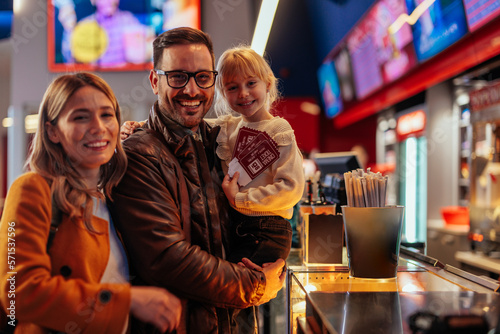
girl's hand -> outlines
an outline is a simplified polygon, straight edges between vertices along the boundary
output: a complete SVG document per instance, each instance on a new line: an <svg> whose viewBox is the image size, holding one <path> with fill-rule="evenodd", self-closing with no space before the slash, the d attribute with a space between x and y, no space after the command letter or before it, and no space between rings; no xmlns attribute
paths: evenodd
<svg viewBox="0 0 500 334"><path fill-rule="evenodd" d="M143 121L139 122L133 121L127 121L125 122L124 122L120 129L120 138L122 141L126 139L132 134L134 133L135 129L136 129L142 126L145 122Z"/></svg>
<svg viewBox="0 0 500 334"><path fill-rule="evenodd" d="M228 200L233 207L235 206L235 199L236 195L239 191L239 187L237 182L239 177L239 172L235 172L232 178L227 174L224 178L222 183L222 187L225 194Z"/></svg>
<svg viewBox="0 0 500 334"><path fill-rule="evenodd" d="M130 311L135 317L144 322L152 324L159 329L162 333L166 332L170 332L176 329L180 324L181 314L182 308L180 300L176 296L164 289L156 287L147 286L143 287L137 286L135 287L131 287L131 302Z"/></svg>

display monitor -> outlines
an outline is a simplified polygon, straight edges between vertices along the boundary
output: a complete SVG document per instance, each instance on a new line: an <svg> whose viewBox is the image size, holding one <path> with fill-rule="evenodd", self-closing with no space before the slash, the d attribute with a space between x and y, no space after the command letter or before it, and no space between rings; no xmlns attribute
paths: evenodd
<svg viewBox="0 0 500 334"><path fill-rule="evenodd" d="M471 32L475 31L479 28L495 18L500 15L500 0L463 0L468 26Z"/></svg>
<svg viewBox="0 0 500 334"><path fill-rule="evenodd" d="M329 174L342 174L360 168L360 164L358 160L357 153L353 151L349 151L347 152L321 153L315 154L313 159L316 163L321 173L322 179Z"/></svg>
<svg viewBox="0 0 500 334"><path fill-rule="evenodd" d="M413 46L413 37L411 29L407 24L392 32L389 27L399 16L408 14L404 0L378 0L347 37L347 44L350 56L357 98L362 99L384 85L396 80L405 74L417 64L417 60Z"/></svg>
<svg viewBox="0 0 500 334"><path fill-rule="evenodd" d="M464 8L462 0L438 0L431 2L424 0L406 0L407 8L409 13L419 12L421 8L425 8L414 25L412 25L413 39L418 60L422 62L432 57L445 49L463 37L468 31Z"/></svg>
<svg viewBox="0 0 500 334"><path fill-rule="evenodd" d="M318 70L318 78L319 86L323 102L325 108L325 112L327 117L332 118L342 111L342 100L340 94L340 89L339 82L335 67L333 61L329 61L322 64Z"/></svg>
<svg viewBox="0 0 500 334"><path fill-rule="evenodd" d="M10 37L12 33L13 11L13 1L11 0L6 0L8 1L4 1L0 2L0 39L8 38Z"/></svg>
<svg viewBox="0 0 500 334"><path fill-rule="evenodd" d="M341 206L347 204L347 200L344 181L344 173L360 168L360 164L355 151L351 151L349 152L321 153L315 154L313 159L321 172L321 176L320 180L323 185L326 199L336 204L336 212L341 214Z"/></svg>
<svg viewBox="0 0 500 334"><path fill-rule="evenodd" d="M116 71L148 70L152 68L152 42L156 36L166 30L181 26L188 26L200 29L200 0L58 0L48 1L48 68L54 72L63 72L83 70Z"/></svg>
<svg viewBox="0 0 500 334"><path fill-rule="evenodd" d="M350 58L349 53L345 45L340 47L340 51L333 58L334 63L338 78L342 100L345 109L350 103L354 102L356 98L353 77L351 62Z"/></svg>

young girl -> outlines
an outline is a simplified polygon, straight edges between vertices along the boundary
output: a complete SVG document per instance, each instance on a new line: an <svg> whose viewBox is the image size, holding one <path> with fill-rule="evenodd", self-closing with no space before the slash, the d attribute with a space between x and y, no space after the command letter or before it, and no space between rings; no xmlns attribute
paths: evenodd
<svg viewBox="0 0 500 334"><path fill-rule="evenodd" d="M127 160L118 137L121 114L117 101L109 86L97 76L86 73L60 76L48 87L40 106L38 128L27 164L31 171L19 177L9 189L0 226L0 299L9 319L7 326L14 326L17 319L16 332L29 333L67 332L90 333L126 333L128 326L129 313L142 321L151 323L163 331L176 329L180 322L181 307L179 299L162 288L150 287L131 287L129 283L127 258L115 230L104 198L120 180L126 170ZM57 223L58 228L51 228L51 222ZM60 219L51 219L59 213Z"/></svg>
<svg viewBox="0 0 500 334"><path fill-rule="evenodd" d="M227 173L239 131L244 127L265 132L278 144L279 158L275 162L249 183L242 187L238 185L238 172L232 178L226 173L222 187L233 209L231 222L232 244L228 253L229 260L239 262L244 256L259 265L268 262L273 262L279 258L286 260L291 247L292 230L289 221L293 214L293 207L302 197L304 186L304 179L301 154L297 146L293 130L286 120L271 114L271 107L278 97L277 80L265 59L247 46L239 46L225 51L219 59L218 64L216 111L219 117L215 123L221 127L217 140L218 144L217 155L222 161L223 169ZM240 114L236 117L233 113Z"/></svg>

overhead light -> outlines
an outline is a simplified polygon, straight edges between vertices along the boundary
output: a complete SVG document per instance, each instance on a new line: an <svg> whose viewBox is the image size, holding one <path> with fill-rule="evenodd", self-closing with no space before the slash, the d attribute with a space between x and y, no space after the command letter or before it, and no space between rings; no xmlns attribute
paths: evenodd
<svg viewBox="0 0 500 334"><path fill-rule="evenodd" d="M11 117L7 117L2 120L2 126L6 128L11 127L13 124L13 118Z"/></svg>
<svg viewBox="0 0 500 334"><path fill-rule="evenodd" d="M280 0L263 0L261 6L257 22L252 41L251 48L255 51L260 55L263 55L265 50L272 25L279 1Z"/></svg>
<svg viewBox="0 0 500 334"><path fill-rule="evenodd" d="M32 115L27 115L25 118L25 132L28 133L35 133L37 129L38 123L38 114L30 114Z"/></svg>
<svg viewBox="0 0 500 334"><path fill-rule="evenodd" d="M378 124L378 129L382 132L384 132L388 130L389 129L388 122L388 121L384 119L385 120L381 120Z"/></svg>
<svg viewBox="0 0 500 334"><path fill-rule="evenodd" d="M13 3L13 9L14 13L20 13L23 8L25 4L23 0L14 0Z"/></svg>
<svg viewBox="0 0 500 334"><path fill-rule="evenodd" d="M456 100L456 101L459 106L463 106L469 104L470 99L468 94L464 92L459 95L458 96Z"/></svg>
<svg viewBox="0 0 500 334"><path fill-rule="evenodd" d="M305 101L306 102L302 102L300 106L301 111L302 111L308 114L315 116L319 115L321 111L319 106L317 104Z"/></svg>

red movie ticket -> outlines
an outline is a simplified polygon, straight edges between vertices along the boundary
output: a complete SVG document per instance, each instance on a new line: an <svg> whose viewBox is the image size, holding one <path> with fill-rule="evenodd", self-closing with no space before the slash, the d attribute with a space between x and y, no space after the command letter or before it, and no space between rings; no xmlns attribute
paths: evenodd
<svg viewBox="0 0 500 334"><path fill-rule="evenodd" d="M238 152L233 156L233 160L229 164L229 168L228 172L232 176L235 171L240 171L240 177L238 182L242 187L260 174L279 158L279 152L277 148L277 145L271 137L266 132L253 130L259 132L255 137L250 129L242 129L245 132L241 135L242 141L247 141L248 137L253 137L253 139L245 145L240 145L240 150L234 150Z"/></svg>
<svg viewBox="0 0 500 334"><path fill-rule="evenodd" d="M239 131L233 151L233 157L235 157L260 133L262 133L262 131L257 130L245 127L241 127Z"/></svg>
<svg viewBox="0 0 500 334"><path fill-rule="evenodd" d="M273 141L265 140L259 140L254 149L250 151L245 155L241 155L238 159L240 164L250 177L252 180L260 174L279 158L279 152L276 146ZM253 140L256 142L260 135Z"/></svg>

